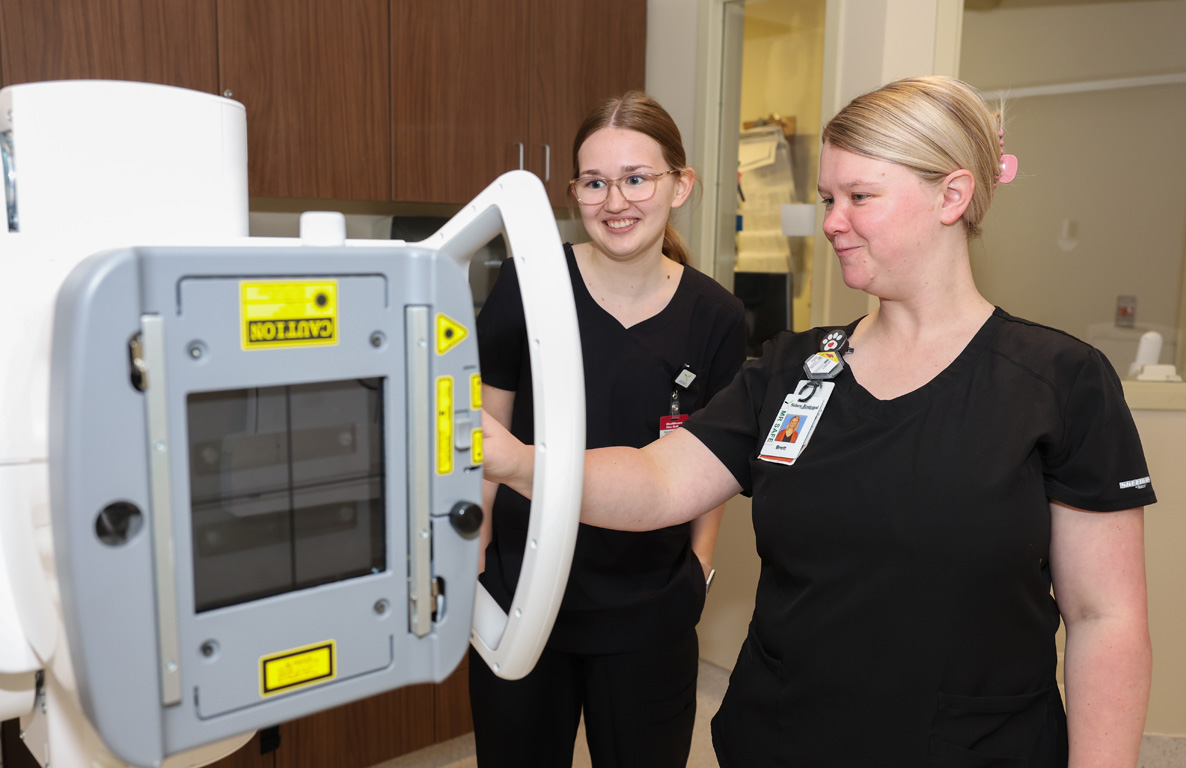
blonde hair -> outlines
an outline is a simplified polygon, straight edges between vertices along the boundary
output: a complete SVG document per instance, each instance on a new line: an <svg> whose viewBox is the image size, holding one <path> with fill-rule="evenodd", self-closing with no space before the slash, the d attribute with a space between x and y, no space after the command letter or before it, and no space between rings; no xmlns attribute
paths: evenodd
<svg viewBox="0 0 1186 768"><path fill-rule="evenodd" d="M673 171L687 169L686 154L679 129L667 111L653 98L641 91L630 91L619 97L607 99L598 104L586 117L577 131L572 150L573 169L572 178L576 178L580 173L578 155L580 148L592 133L606 127L614 127L631 130L644 134L658 143L664 159ZM688 248L680 234L668 223L665 229L662 251L665 256L680 264L687 264L689 259Z"/></svg>
<svg viewBox="0 0 1186 768"><path fill-rule="evenodd" d="M990 205L1001 169L1001 149L999 134L1003 129L1003 106L995 112L988 107L978 91L962 81L944 76L927 76L898 80L854 99L829 122L822 133L823 142L852 153L904 166L926 180L937 181L960 169L969 170L975 181L973 197L962 217L969 237L976 237Z"/></svg>

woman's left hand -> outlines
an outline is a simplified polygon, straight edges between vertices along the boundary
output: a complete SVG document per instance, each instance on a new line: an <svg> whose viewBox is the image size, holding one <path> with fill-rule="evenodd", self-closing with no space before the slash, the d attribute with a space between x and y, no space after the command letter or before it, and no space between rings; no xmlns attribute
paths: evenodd
<svg viewBox="0 0 1186 768"><path fill-rule="evenodd" d="M492 482L505 484L526 496L530 496L530 492L533 476L534 455L531 447L525 445L515 437L495 418L483 409L483 433L482 442L484 478Z"/></svg>

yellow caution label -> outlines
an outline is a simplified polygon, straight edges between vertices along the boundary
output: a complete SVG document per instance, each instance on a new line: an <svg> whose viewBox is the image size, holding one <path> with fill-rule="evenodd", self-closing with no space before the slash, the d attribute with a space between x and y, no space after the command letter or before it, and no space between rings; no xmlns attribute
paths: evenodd
<svg viewBox="0 0 1186 768"><path fill-rule="evenodd" d="M436 471L438 475L446 475L453 472L453 462L454 448L453 444L454 428L454 384L452 376L442 376L437 379L436 393L437 451L437 462Z"/></svg>
<svg viewBox="0 0 1186 768"><path fill-rule="evenodd" d="M444 314L438 313L436 317L436 351L438 355L444 355L463 341L468 335L468 330L460 323Z"/></svg>
<svg viewBox="0 0 1186 768"><path fill-rule="evenodd" d="M483 433L481 429L473 429L471 435L471 453L472 463L474 466L481 465L483 461L482 442Z"/></svg>
<svg viewBox="0 0 1186 768"><path fill-rule="evenodd" d="M240 283L240 311L241 345L244 350L251 350L336 345L338 341L338 285L336 280L311 281L244 281Z"/></svg>
<svg viewBox="0 0 1186 768"><path fill-rule="evenodd" d="M481 378L480 374L471 374L471 404L470 409L474 411L480 410L482 406L481 389Z"/></svg>
<svg viewBox="0 0 1186 768"><path fill-rule="evenodd" d="M333 680L336 676L336 642L332 640L261 657L260 662L260 688L261 698Z"/></svg>

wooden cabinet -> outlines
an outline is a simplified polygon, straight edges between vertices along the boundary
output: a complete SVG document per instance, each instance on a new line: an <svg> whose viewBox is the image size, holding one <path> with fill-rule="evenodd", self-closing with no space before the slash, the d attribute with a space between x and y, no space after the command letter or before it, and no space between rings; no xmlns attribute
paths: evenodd
<svg viewBox="0 0 1186 768"><path fill-rule="evenodd" d="M568 205L567 189L573 170L572 144L581 122L595 104L633 89L645 88L646 0L574 0L570 2L532 0L534 65L532 69L531 134L534 141L528 167L543 179L555 206Z"/></svg>
<svg viewBox="0 0 1186 768"><path fill-rule="evenodd" d="M416 685L396 690L281 725L279 747L275 752L275 768L321 768L328 765L337 768L369 768L392 758L434 744L434 685Z"/></svg>
<svg viewBox="0 0 1186 768"><path fill-rule="evenodd" d="M52 79L99 78L149 81L227 95L245 104L248 122L249 192L257 197L415 202L465 203L503 171L524 167L543 179L554 205L566 205L573 135L594 102L644 85L646 0L284 0L4 0L0 5L0 81L3 85Z"/></svg>
<svg viewBox="0 0 1186 768"><path fill-rule="evenodd" d="M393 153L393 200L404 201L459 203L467 201L502 173L519 167L520 152L525 154L528 138L527 105L529 58L524 32L528 25L527 4L522 0L398 0L392 4L391 33L393 43L391 61Z"/></svg>
<svg viewBox="0 0 1186 768"><path fill-rule="evenodd" d="M261 755L259 735L237 752L213 764L211 768L356 768L369 768L400 756L472 731L468 694L468 663L464 658L458 669L442 684L410 686L279 725L279 745L275 750Z"/></svg>
<svg viewBox="0 0 1186 768"><path fill-rule="evenodd" d="M214 93L218 90L217 55L215 35L215 0L4 0L0 5L0 82L4 85L59 79L109 79L147 81Z"/></svg>
<svg viewBox="0 0 1186 768"><path fill-rule="evenodd" d="M403 0L392 5L392 55L393 200L464 203L504 171L525 167L543 180L554 205L564 205L571 171L571 143L581 120L596 101L645 85L646 0ZM590 34L590 30L610 30L611 34Z"/></svg>
<svg viewBox="0 0 1186 768"><path fill-rule="evenodd" d="M219 81L223 94L242 102L247 109L249 193L254 196L367 200L389 200L390 190L388 0L217 0Z"/></svg>

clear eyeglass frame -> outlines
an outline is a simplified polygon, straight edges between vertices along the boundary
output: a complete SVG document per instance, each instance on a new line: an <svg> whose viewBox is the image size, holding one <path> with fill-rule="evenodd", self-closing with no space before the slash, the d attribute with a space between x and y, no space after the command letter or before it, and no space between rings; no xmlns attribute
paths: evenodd
<svg viewBox="0 0 1186 768"><path fill-rule="evenodd" d="M595 176L581 176L570 181L570 188L577 202L582 205L601 205L607 200L612 187L616 187L627 202L637 203L646 201L653 197L657 189L659 179L668 175L681 173L681 169L675 169L663 172L635 172L613 179ZM603 182L605 186L591 189L587 185L596 182ZM623 182L631 179L637 179L641 181L633 185L624 185Z"/></svg>

